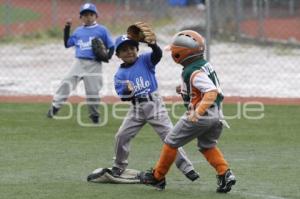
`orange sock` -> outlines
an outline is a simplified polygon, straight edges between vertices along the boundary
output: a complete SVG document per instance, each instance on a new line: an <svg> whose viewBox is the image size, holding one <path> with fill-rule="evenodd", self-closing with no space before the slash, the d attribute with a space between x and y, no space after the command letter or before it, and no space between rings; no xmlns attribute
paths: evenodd
<svg viewBox="0 0 300 199"><path fill-rule="evenodd" d="M225 160L222 153L217 147L213 147L213 148L202 151L202 153L210 164L211 165L214 167L218 174L218 175L222 175L229 169L227 161Z"/></svg>
<svg viewBox="0 0 300 199"><path fill-rule="evenodd" d="M154 171L154 175L155 179L160 180L164 178L171 166L174 161L175 161L177 153L177 148L173 148L167 144L164 144L161 152L159 160L156 164Z"/></svg>

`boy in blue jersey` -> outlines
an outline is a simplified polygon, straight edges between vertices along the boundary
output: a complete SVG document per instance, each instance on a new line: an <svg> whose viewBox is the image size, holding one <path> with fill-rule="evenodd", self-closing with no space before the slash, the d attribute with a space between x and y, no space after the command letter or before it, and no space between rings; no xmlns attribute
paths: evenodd
<svg viewBox="0 0 300 199"><path fill-rule="evenodd" d="M51 118L58 113L59 110L70 95L71 91L75 89L80 80L84 81L87 102L90 120L95 124L99 123L99 115L98 108L100 100L99 93L102 86L102 63L96 60L96 58L92 50L91 44L91 40L95 38L101 39L108 50L108 57L111 58L114 52L114 45L109 31L104 25L97 24L96 20L98 16L98 12L95 5L90 3L86 3L80 7L80 18L82 22L81 26L77 27L71 36L70 35L71 22L68 20L64 29L64 44L66 48L75 47L75 55L76 61L70 71L62 81L53 98L52 105L47 114L48 117Z"/></svg>
<svg viewBox="0 0 300 199"><path fill-rule="evenodd" d="M128 164L129 149L131 140L136 136L141 128L147 123L151 125L162 140L164 140L165 136L170 132L173 126L161 97L158 92L158 87L157 80L155 76L155 72L156 66L162 58L162 51L155 41L154 44L147 43L152 50L152 52L141 53L138 57L139 43L134 40L128 38L127 35L122 35L116 39L116 54L123 62L116 73L114 78L115 88L117 93L123 101L131 101L132 105L126 116L115 137L115 158L112 169L112 173L114 177L120 176L126 168ZM176 161L176 165L186 177L192 181L196 180L199 176L194 170L194 168L191 162L186 156L184 150L180 147Z"/></svg>

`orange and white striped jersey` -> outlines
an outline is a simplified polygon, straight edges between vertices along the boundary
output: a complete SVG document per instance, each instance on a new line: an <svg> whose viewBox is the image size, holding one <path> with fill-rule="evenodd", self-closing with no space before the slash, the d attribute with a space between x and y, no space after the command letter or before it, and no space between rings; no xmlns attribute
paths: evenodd
<svg viewBox="0 0 300 199"><path fill-rule="evenodd" d="M185 67L182 74L182 80L181 89L182 95L186 105L188 104L188 106L192 107L196 107L198 103L202 100L204 93L211 91L215 91L214 90L218 92L218 96L215 103L219 106L221 102L223 99L223 95L222 91L220 87L219 81L215 72L211 65L211 64L204 60L199 60Z"/></svg>

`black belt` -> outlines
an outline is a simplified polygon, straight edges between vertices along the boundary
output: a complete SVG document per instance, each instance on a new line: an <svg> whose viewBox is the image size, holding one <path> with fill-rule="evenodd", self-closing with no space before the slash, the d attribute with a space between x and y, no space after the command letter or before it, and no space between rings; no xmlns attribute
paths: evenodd
<svg viewBox="0 0 300 199"><path fill-rule="evenodd" d="M151 94L147 94L149 95L138 96L140 97L134 97L131 101L133 105L137 105L135 104L139 103L153 101L153 98Z"/></svg>
<svg viewBox="0 0 300 199"><path fill-rule="evenodd" d="M94 58L84 57L77 57L78 59L87 60L96 60Z"/></svg>

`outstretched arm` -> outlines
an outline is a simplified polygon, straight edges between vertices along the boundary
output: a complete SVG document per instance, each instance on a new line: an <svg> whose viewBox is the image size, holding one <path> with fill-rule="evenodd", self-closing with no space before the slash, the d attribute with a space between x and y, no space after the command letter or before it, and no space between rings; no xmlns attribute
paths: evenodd
<svg viewBox="0 0 300 199"><path fill-rule="evenodd" d="M190 121L195 122L199 117L204 115L207 110L214 104L218 94L218 91L211 79L203 72L195 72L192 74L191 81L191 85L195 88L199 90L203 95L201 101L197 104L192 104L197 107L193 107L190 111L189 116Z"/></svg>
<svg viewBox="0 0 300 199"><path fill-rule="evenodd" d="M156 44L148 44L149 47L152 48L151 61L153 64L154 65L155 65L161 60L162 56L162 51L160 47L155 43Z"/></svg>
<svg viewBox="0 0 300 199"><path fill-rule="evenodd" d="M67 49L68 46L67 45L68 40L70 36L70 34L71 24L72 24L70 20L68 20L65 25L64 30L64 45Z"/></svg>

